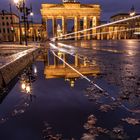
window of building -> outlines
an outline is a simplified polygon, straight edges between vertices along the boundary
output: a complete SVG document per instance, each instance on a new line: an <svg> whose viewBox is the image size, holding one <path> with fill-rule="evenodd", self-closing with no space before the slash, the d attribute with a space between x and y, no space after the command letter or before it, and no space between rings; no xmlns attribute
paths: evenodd
<svg viewBox="0 0 140 140"><path fill-rule="evenodd" d="M3 33L7 32L6 31L4 27L3 29Z"/></svg>
<svg viewBox="0 0 140 140"><path fill-rule="evenodd" d="M8 20L8 17L5 18Z"/></svg>
<svg viewBox="0 0 140 140"><path fill-rule="evenodd" d="M2 25L4 26L5 24L3 21Z"/></svg>
<svg viewBox="0 0 140 140"><path fill-rule="evenodd" d="M1 18L4 19L4 17Z"/></svg>
<svg viewBox="0 0 140 140"><path fill-rule="evenodd" d="M8 33L10 33L10 29L8 27L7 32Z"/></svg>
<svg viewBox="0 0 140 140"><path fill-rule="evenodd" d="M7 22L7 26L9 26L9 22Z"/></svg>
<svg viewBox="0 0 140 140"><path fill-rule="evenodd" d="M0 28L0 32L1 34L1 30Z"/></svg>

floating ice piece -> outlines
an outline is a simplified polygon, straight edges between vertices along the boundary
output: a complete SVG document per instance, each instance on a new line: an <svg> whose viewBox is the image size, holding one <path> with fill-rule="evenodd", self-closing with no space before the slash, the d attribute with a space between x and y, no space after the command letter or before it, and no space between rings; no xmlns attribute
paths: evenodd
<svg viewBox="0 0 140 140"><path fill-rule="evenodd" d="M109 110L113 110L113 108L109 105L105 104L100 106L100 110L103 112L108 112Z"/></svg>
<svg viewBox="0 0 140 140"><path fill-rule="evenodd" d="M0 124L4 123L9 119L7 118L1 118L0 120Z"/></svg>
<svg viewBox="0 0 140 140"><path fill-rule="evenodd" d="M123 133L124 131L123 127L119 126L118 127L114 127L113 130L114 133Z"/></svg>
<svg viewBox="0 0 140 140"><path fill-rule="evenodd" d="M129 118L123 118L122 121L124 121L128 123L128 124L135 125L139 125L140 123L139 119L131 118L127 117Z"/></svg>
<svg viewBox="0 0 140 140"><path fill-rule="evenodd" d="M80 139L83 140L95 140L95 139L94 135L89 134L85 133L84 133L82 138Z"/></svg>
<svg viewBox="0 0 140 140"><path fill-rule="evenodd" d="M16 116L16 115L24 113L26 111L24 109L20 109L20 110L15 109L12 114L12 116Z"/></svg>

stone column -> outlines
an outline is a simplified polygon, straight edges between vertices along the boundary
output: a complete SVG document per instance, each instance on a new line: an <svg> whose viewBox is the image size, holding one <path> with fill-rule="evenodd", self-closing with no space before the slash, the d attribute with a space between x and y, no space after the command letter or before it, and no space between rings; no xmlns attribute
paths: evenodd
<svg viewBox="0 0 140 140"><path fill-rule="evenodd" d="M80 18L75 16L74 19L74 32L76 32L80 30ZM75 33L75 40L78 40L80 38L79 35L80 37L79 33Z"/></svg>
<svg viewBox="0 0 140 140"><path fill-rule="evenodd" d="M67 21L66 17L62 17L62 29L63 35L66 34L67 34Z"/></svg>
<svg viewBox="0 0 140 140"><path fill-rule="evenodd" d="M85 16L83 21L84 21L83 25L83 29L86 30L88 28L87 17ZM84 40L87 40L87 31L84 31Z"/></svg>
<svg viewBox="0 0 140 140"><path fill-rule="evenodd" d="M113 41L115 38L115 27L113 25L112 29L113 27L112 32L113 30L112 37Z"/></svg>
<svg viewBox="0 0 140 140"><path fill-rule="evenodd" d="M63 53L63 59L66 63L66 55L67 54ZM65 69L66 65L63 61L63 66Z"/></svg>
<svg viewBox="0 0 140 140"><path fill-rule="evenodd" d="M87 29L91 28L90 24L91 20L91 18L87 17ZM91 38L91 30L87 31L87 39L90 40Z"/></svg>
<svg viewBox="0 0 140 140"><path fill-rule="evenodd" d="M17 28L16 32L17 31L15 34L15 38L14 36L15 39L15 43L17 41L20 41L20 28Z"/></svg>
<svg viewBox="0 0 140 140"><path fill-rule="evenodd" d="M122 32L118 31L118 39L121 40L121 33ZM118 30L121 30L121 27L118 27Z"/></svg>
<svg viewBox="0 0 140 140"><path fill-rule="evenodd" d="M50 51L44 53L44 64L45 66L49 66L50 64L49 52Z"/></svg>
<svg viewBox="0 0 140 140"><path fill-rule="evenodd" d="M124 39L127 39L127 31L125 31L124 34ZM127 29L125 28L124 28L125 30Z"/></svg>
<svg viewBox="0 0 140 140"><path fill-rule="evenodd" d="M84 57L84 59L83 63L86 68L87 65L87 60L86 62L87 58L88 57Z"/></svg>
<svg viewBox="0 0 140 140"><path fill-rule="evenodd" d="M75 67L78 67L79 65L79 61L78 54L76 54L75 57Z"/></svg>
<svg viewBox="0 0 140 140"><path fill-rule="evenodd" d="M52 25L53 31L53 37L56 37L57 33L57 26L56 19L57 21L56 17L53 17L52 19L52 23L53 27Z"/></svg>
<svg viewBox="0 0 140 140"><path fill-rule="evenodd" d="M58 66L58 59L55 55L54 58L54 67Z"/></svg>
<svg viewBox="0 0 140 140"><path fill-rule="evenodd" d="M97 18L96 17L92 17L92 28L96 27L97 25ZM92 29L92 38L95 39L97 35L96 34L96 29Z"/></svg>
<svg viewBox="0 0 140 140"><path fill-rule="evenodd" d="M45 25L45 32L46 32L44 37L47 38L48 38L48 18L46 18L46 21L44 27Z"/></svg>

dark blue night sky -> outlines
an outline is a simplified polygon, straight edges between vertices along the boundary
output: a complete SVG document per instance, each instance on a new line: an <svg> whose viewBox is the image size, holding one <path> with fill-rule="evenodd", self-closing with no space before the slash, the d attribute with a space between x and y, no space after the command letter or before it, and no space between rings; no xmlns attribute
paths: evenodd
<svg viewBox="0 0 140 140"><path fill-rule="evenodd" d="M96 3L101 5L102 9L102 20L108 20L110 16L112 16L114 14L121 12L128 12L132 6L133 5L134 5L137 12L140 12L140 0L78 0L82 3ZM26 0L28 4L29 3L32 3L33 4L34 14L35 12L35 16L36 22L38 18L39 19L41 19L40 12L41 3L60 3L63 1L61 0ZM0 0L0 9L2 10L4 8L8 10L9 8L9 3L11 2L14 8L13 0ZM41 21L39 20L38 20L38 22Z"/></svg>

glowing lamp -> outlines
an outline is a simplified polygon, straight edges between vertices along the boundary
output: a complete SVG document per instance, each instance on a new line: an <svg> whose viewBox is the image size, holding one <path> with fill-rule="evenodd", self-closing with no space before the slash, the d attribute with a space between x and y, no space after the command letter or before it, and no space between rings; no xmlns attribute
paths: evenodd
<svg viewBox="0 0 140 140"><path fill-rule="evenodd" d="M26 86L25 82L24 84L23 82L21 85L22 90L25 90Z"/></svg>

